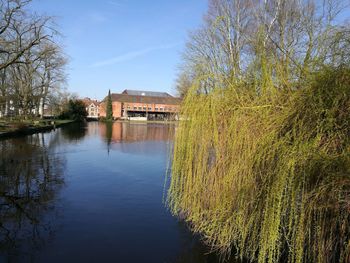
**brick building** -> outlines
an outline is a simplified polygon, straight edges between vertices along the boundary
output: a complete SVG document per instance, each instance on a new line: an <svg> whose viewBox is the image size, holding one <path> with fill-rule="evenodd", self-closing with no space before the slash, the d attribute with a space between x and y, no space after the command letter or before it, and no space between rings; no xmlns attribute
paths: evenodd
<svg viewBox="0 0 350 263"><path fill-rule="evenodd" d="M140 91L132 90L125 90L120 94L111 94L112 101L113 115L114 119L119 119L138 118L150 120L167 119L176 119L179 111L179 107L181 102L181 98L174 97L167 93L161 92ZM100 117L106 117L106 107L107 97L100 103Z"/></svg>

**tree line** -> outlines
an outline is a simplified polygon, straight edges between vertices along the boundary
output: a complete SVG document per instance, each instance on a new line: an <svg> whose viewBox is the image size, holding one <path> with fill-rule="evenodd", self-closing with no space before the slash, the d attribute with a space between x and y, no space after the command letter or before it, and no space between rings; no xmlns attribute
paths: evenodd
<svg viewBox="0 0 350 263"><path fill-rule="evenodd" d="M208 10L201 27L190 34L183 56L183 62L180 66L176 87L180 95L184 95L195 81L200 82L197 89L201 92L208 93L216 86L243 81L253 84L256 89L263 90L270 83L277 86L289 87L298 80L326 65L336 66L340 64L349 62L350 46L349 37L350 33L348 21L343 23L340 19L342 11L348 6L348 2L343 0L331 0L323 1L307 0L303 1L297 0L286 1L282 0L210 0Z"/></svg>
<svg viewBox="0 0 350 263"><path fill-rule="evenodd" d="M0 0L0 114L3 116L19 116L25 118L38 115L42 116L46 105L57 106L61 103L61 100L67 96L63 89L66 79L65 67L67 63L67 57L64 53L61 45L59 41L60 35L52 18L34 13L29 9L31 0Z"/></svg>
<svg viewBox="0 0 350 263"><path fill-rule="evenodd" d="M210 247L226 256L236 257L251 262L350 262L350 151L350 27L342 12L348 8L349 2L334 0L210 0L208 10L201 27L191 33L184 52L177 82L177 90L184 98L181 108L181 120L175 135L170 183L168 191L168 204L173 214L185 220L193 231L200 234Z"/></svg>

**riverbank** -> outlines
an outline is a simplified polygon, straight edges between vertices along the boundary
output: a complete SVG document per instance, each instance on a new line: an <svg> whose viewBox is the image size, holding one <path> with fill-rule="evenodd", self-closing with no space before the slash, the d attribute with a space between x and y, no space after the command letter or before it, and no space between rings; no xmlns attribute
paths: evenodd
<svg viewBox="0 0 350 263"><path fill-rule="evenodd" d="M54 129L74 122L74 120L42 120L20 121L14 121L0 120L0 139L6 139L14 137L34 134L36 133L49 131Z"/></svg>

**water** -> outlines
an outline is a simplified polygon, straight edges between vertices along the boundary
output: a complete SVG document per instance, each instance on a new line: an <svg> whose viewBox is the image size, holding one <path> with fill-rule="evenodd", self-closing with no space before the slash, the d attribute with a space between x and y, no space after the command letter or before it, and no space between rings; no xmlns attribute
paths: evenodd
<svg viewBox="0 0 350 263"><path fill-rule="evenodd" d="M8 140L0 142L0 262L146 262L155 263L160 262L189 263L220 262L216 254L209 254L208 249L200 242L199 238L192 235L185 225L172 216L164 205L164 187L169 148L175 128L173 125L116 123L109 125L102 123L93 122L84 125L74 124L52 132Z"/></svg>

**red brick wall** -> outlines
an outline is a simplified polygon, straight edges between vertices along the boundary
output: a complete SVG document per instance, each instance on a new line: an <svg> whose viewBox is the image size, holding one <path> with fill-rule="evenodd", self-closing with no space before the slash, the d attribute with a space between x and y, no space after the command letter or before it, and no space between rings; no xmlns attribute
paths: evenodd
<svg viewBox="0 0 350 263"><path fill-rule="evenodd" d="M121 103L119 102L112 102L113 116L115 118L120 118L121 116L122 109L121 108ZM100 117L106 117L106 103L104 102L103 101L100 105Z"/></svg>
<svg viewBox="0 0 350 263"><path fill-rule="evenodd" d="M124 109L128 111L141 111L162 112L171 112L175 113L179 112L179 105L156 104L131 103L123 103L116 101L112 103L113 111L113 116L114 118L118 118L122 117L122 106L123 104ZM100 105L100 117L106 117L106 105L103 101ZM146 107L146 110L143 108ZM136 107L136 109L133 108Z"/></svg>

